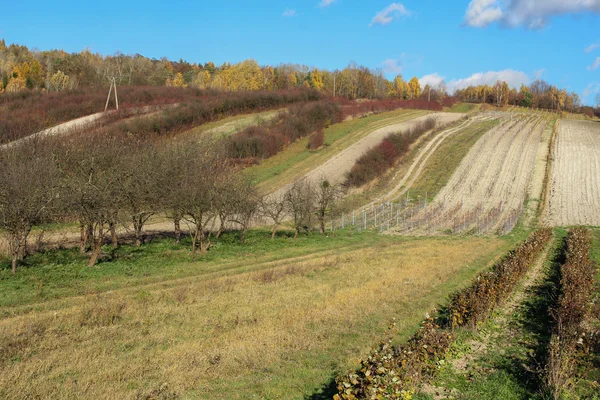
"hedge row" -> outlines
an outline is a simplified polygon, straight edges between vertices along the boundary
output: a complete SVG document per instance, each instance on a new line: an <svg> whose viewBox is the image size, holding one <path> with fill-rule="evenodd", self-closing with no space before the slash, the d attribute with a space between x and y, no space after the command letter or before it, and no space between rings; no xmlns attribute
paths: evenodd
<svg viewBox="0 0 600 400"><path fill-rule="evenodd" d="M336 380L338 392L333 399L342 400L367 399L411 399L419 383L435 375L439 367L440 361L444 359L453 341L451 326L439 327L448 323L437 324L429 315L418 331L406 344L397 347L391 346L391 334L387 337L369 357L361 362L361 368L357 371L344 375ZM488 272L480 274L471 286L459 292L452 297L450 308L457 312L456 303L459 298L464 305L462 314L465 324L473 321L475 315L479 315L482 321L484 315L487 316L500 299L508 295L507 289L514 286L541 253L552 236L552 229L542 229L535 232L522 244ZM487 309L479 309L477 303L482 299ZM483 299L472 296L478 293L486 298ZM482 280L488 283L484 286L479 285ZM491 295L491 287L498 295ZM477 309L478 313L468 311ZM494 280L489 278L495 276Z"/></svg>
<svg viewBox="0 0 600 400"><path fill-rule="evenodd" d="M382 175L390 169L400 157L404 156L409 150L411 145L426 132L434 128L436 124L435 118L430 117L404 132L394 133L389 135L377 146L371 149L358 159L355 164L346 176L346 186L350 186L359 187Z"/></svg>
<svg viewBox="0 0 600 400"><path fill-rule="evenodd" d="M335 400L374 399L410 399L414 393L413 390L424 377L432 376L439 367L439 363L445 356L453 340L452 335L449 331L439 328L430 316L423 322L421 327L418 331L406 344L396 347L391 345L391 335L389 335L367 359L362 361L360 370L346 375L336 380L338 392L334 397Z"/></svg>
<svg viewBox="0 0 600 400"><path fill-rule="evenodd" d="M566 240L566 255L565 262L560 268L560 294L555 308L550 311L554 321L553 331L548 350L548 357L545 370L545 379L548 390L554 398L560 398L571 380L575 370L575 362L574 357L577 351L578 344L587 344L587 336L583 325L590 312L594 291L594 278L596 270L594 263L590 258L591 234L587 228L575 228L569 231Z"/></svg>
<svg viewBox="0 0 600 400"><path fill-rule="evenodd" d="M239 160L268 158L276 154L289 144L314 132L319 132L330 125L341 121L338 104L331 100L322 100L310 103L303 103L291 106L278 117L265 126L253 126L229 138L226 144L228 157Z"/></svg>
<svg viewBox="0 0 600 400"><path fill-rule="evenodd" d="M507 298L541 253L551 238L553 231L549 228L543 228L533 233L528 239L499 262L489 271L481 273L469 287L453 295L447 308L447 324L452 328L464 326L469 326L474 329L487 318L498 304Z"/></svg>
<svg viewBox="0 0 600 400"><path fill-rule="evenodd" d="M369 114L385 112L400 109L416 109L434 111L442 111L443 107L439 103L420 100L383 100L361 101L352 101L339 99L338 101L341 107L342 117L344 120L349 117L365 116Z"/></svg>

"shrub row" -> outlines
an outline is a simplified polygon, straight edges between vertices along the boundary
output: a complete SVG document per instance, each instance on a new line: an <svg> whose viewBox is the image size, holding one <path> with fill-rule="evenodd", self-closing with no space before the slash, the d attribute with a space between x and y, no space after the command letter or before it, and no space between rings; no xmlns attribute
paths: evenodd
<svg viewBox="0 0 600 400"><path fill-rule="evenodd" d="M71 91L59 92L26 91L15 93L6 93L0 96L0 144L18 139L70 120L103 111L107 99L108 88L97 87ZM134 87L126 86L118 90L120 105L120 110L149 105L158 105L178 103L200 98L204 95L201 90L164 87Z"/></svg>
<svg viewBox="0 0 600 400"><path fill-rule="evenodd" d="M384 174L390 168L394 165L397 159L405 155L410 150L410 145L425 133L435 127L437 121L431 117L404 132L394 133L389 135L377 146L371 149L357 160L355 164L347 175L345 185L350 186L359 187Z"/></svg>
<svg viewBox="0 0 600 400"><path fill-rule="evenodd" d="M553 231L549 228L544 228L532 233L528 239L495 265L490 271L482 272L469 287L453 295L447 308L447 325L452 328L464 326L469 326L473 329L487 318L498 304L507 298L541 253L551 238Z"/></svg>
<svg viewBox="0 0 600 400"><path fill-rule="evenodd" d="M251 112L256 112L288 106L295 103L308 102L319 100L322 96L317 90L296 90L275 92L265 91L243 92L206 92L204 96L178 105L151 117L126 120L119 125L120 131L136 134L173 134L210 122L229 116Z"/></svg>
<svg viewBox="0 0 600 400"><path fill-rule="evenodd" d="M412 398L414 388L426 377L433 375L439 366L439 362L444 358L452 342L452 335L449 331L439 328L430 316L423 322L421 327L413 337L405 344L397 347L391 346L391 335L389 335L367 359L362 361L360 370L336 379L338 393L333 399L340 400L369 399L408 399Z"/></svg>
<svg viewBox="0 0 600 400"><path fill-rule="evenodd" d="M398 101L393 100L352 101L338 98L322 100L313 104L299 104L290 108L269 124L261 127L251 127L230 138L228 145L230 157L244 164L273 156L290 143L310 135L309 149L315 150L324 144L324 134L319 132L331 125L344 121L347 117L363 116L368 114L407 108L439 111L443 109L438 103L415 100Z"/></svg>
<svg viewBox="0 0 600 400"><path fill-rule="evenodd" d="M574 228L567 234L566 243L565 262L560 268L560 294L555 308L550 311L554 321L553 331L549 346L545 374L547 388L554 398L560 398L572 377L575 365L574 358L578 344L586 344L586 336L583 324L590 312L594 289L595 264L590 258L591 236L590 231L585 228Z"/></svg>
<svg viewBox="0 0 600 400"><path fill-rule="evenodd" d="M317 102L307 103L301 103L290 107L266 126L250 127L229 138L226 146L228 156L233 159L258 159L271 157L280 151L289 144L314 132L320 131L332 124L340 122L340 114L338 105L333 100L322 100Z"/></svg>
<svg viewBox="0 0 600 400"><path fill-rule="evenodd" d="M336 379L338 393L334 398L338 400L371 399L411 399L414 391L420 383L435 375L440 365L440 361L444 359L453 341L451 326L443 317L438 324L431 316L427 316L421 327L406 344L395 347L391 345L391 334L361 363L361 367L358 371L347 374ZM530 266L540 254L552 236L552 229L542 229L533 233L525 242L509 253L507 257L498 263L488 272L480 274L474 281L472 285L453 296L449 307L451 316L461 311L463 326L472 321L477 317L480 322L487 316L500 299L505 298ZM487 309L476 307L480 299ZM461 303L461 310L458 309L457 303ZM396 327L394 323L389 331ZM483 297L477 299L478 294Z"/></svg>
<svg viewBox="0 0 600 400"><path fill-rule="evenodd" d="M118 89L120 110L125 110L150 105L180 104L157 115L125 121L119 128L124 131L135 133L166 133L205 123L227 116L252 111L258 111L286 106L297 102L317 100L323 97L318 91L310 90L246 92L222 92L207 90L167 87L143 87L125 86ZM0 96L0 144L15 140L67 121L102 111L104 110L108 88L88 88L84 90L45 93L37 91L28 91ZM131 115L125 112L116 114L124 118Z"/></svg>
<svg viewBox="0 0 600 400"><path fill-rule="evenodd" d="M385 100L359 101L339 100L342 112L342 119L344 120L349 117L363 116L374 113L378 113L396 110L397 109L416 109L434 111L442 111L443 107L439 103L420 100Z"/></svg>

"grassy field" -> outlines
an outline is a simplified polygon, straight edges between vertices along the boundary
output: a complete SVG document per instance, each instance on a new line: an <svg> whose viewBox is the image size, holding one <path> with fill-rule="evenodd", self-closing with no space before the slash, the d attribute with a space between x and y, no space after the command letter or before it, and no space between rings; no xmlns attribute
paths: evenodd
<svg viewBox="0 0 600 400"><path fill-rule="evenodd" d="M361 118L357 118L341 123L333 125L325 130L325 144L320 150L311 152L308 148L308 138L301 139L289 146L282 152L246 170L246 172L260 188L265 193L269 193L282 186L293 181L297 177L301 176L327 160L340 151L376 130L383 127L402 122L427 114L427 111L405 110L398 110L374 115Z"/></svg>
<svg viewBox="0 0 600 400"><path fill-rule="evenodd" d="M285 399L318 398L323 390L329 396L333 376L352 367L375 345L392 317L399 320L401 340L411 335L424 314L515 243L507 238L402 238L344 231L334 237L309 236L293 240L284 235L271 242L266 231L253 231L246 245L236 244L234 236L224 236L204 258L193 258L184 245L175 245L168 239L154 241L138 250L125 248L94 268L85 267L85 259L72 251L59 250L35 257L12 279L3 262L0 283L3 319L0 323L0 397L105 398L172 398L246 399L250 398Z"/></svg>
<svg viewBox="0 0 600 400"><path fill-rule="evenodd" d="M474 112L480 109L480 105L478 104L464 103L458 103L449 109L449 112L463 113L467 113Z"/></svg>
<svg viewBox="0 0 600 400"><path fill-rule="evenodd" d="M224 138L240 132L250 126L260 125L261 124L269 121L276 117L283 109L277 110L267 111L259 113L239 115L225 118L221 120L201 125L184 133L186 135L192 135L206 137L206 135L210 135L214 138Z"/></svg>

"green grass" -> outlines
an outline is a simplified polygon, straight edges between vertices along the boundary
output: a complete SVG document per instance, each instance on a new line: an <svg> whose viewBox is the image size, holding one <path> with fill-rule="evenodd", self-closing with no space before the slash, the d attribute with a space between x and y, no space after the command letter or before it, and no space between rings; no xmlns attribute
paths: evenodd
<svg viewBox="0 0 600 400"><path fill-rule="evenodd" d="M237 115L212 122L194 128L184 133L186 135L204 136L208 134L212 135L213 138L218 139L227 137L237 133L248 127L262 124L275 118L281 111L285 110L285 108L282 109L274 110L257 113Z"/></svg>
<svg viewBox="0 0 600 400"><path fill-rule="evenodd" d="M498 119L476 123L445 140L427 162L422 172L409 191L409 197L413 200L424 199L426 195L428 199L432 199L447 183L464 158L479 138L499 123Z"/></svg>
<svg viewBox="0 0 600 400"><path fill-rule="evenodd" d="M15 397L16 393L42 397L81 397L84 387L86 396L103 395L114 398L143 397L167 383L169 390L184 398L234 399L331 398L333 377L358 365L358 360L377 344L391 318L398 318L400 332L397 341L404 340L413 333L425 314L455 290L467 284L480 271L512 245L500 238L409 238L384 236L369 232L338 231L336 237L303 236L295 241L284 234L271 242L267 231L251 231L247 244L238 244L233 233L220 239L205 257L193 258L185 245L176 245L170 239L156 240L137 249L125 246L114 254L96 267L86 267L86 258L75 251L57 250L30 257L15 278L11 276L6 262L2 262L0 339L10 351L10 362L0 367L0 397ZM18 387L5 384L17 374L23 374ZM52 365L51 370L43 370L42 365Z"/></svg>
<svg viewBox="0 0 600 400"><path fill-rule="evenodd" d="M240 261L250 257L258 261L267 262L336 250L341 251L366 247L376 242L383 242L391 240L371 232L341 234L326 238L316 233L294 239L286 232L280 232L275 240L270 240L270 232L259 230L250 230L246 243L240 244L236 234L224 234L218 240L213 239L213 245L205 256L192 255L189 249L190 242L186 237L179 246L171 239L156 240L139 247L124 245L115 250L108 246L103 247L104 258L94 267L87 267L88 256L75 249L50 250L44 253L36 253L26 258L25 264L19 267L16 276L11 275L9 259L0 259L0 292L4 293L0 298L0 307L12 307L66 297L83 295L184 277L206 275L214 276L246 272L252 267L240 266Z"/></svg>
<svg viewBox="0 0 600 400"><path fill-rule="evenodd" d="M397 110L389 112L354 119L333 125L326 129L324 146L319 151L309 151L308 146L309 138L301 139L287 147L284 151L268 159L264 160L259 164L246 169L245 173L265 192L271 192L298 177L308 172L316 166L322 164L334 155L379 128L413 119L426 114L426 111L410 110Z"/></svg>
<svg viewBox="0 0 600 400"><path fill-rule="evenodd" d="M449 109L448 112L463 113L469 113L469 112L477 110L480 106L477 104L463 103L458 103Z"/></svg>

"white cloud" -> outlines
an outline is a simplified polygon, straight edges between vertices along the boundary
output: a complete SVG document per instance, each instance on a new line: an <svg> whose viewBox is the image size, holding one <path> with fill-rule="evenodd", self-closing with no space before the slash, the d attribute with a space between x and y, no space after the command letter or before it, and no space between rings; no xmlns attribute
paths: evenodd
<svg viewBox="0 0 600 400"><path fill-rule="evenodd" d="M287 17L292 17L296 16L296 10L292 9L287 9L283 12L282 16Z"/></svg>
<svg viewBox="0 0 600 400"><path fill-rule="evenodd" d="M593 44L589 46L584 50L587 53L589 53L600 47L600 44Z"/></svg>
<svg viewBox="0 0 600 400"><path fill-rule="evenodd" d="M421 87L425 87L427 85L431 85L429 86L434 87L445 81L445 77L440 76L437 72L432 74L426 75L420 78L419 80Z"/></svg>
<svg viewBox="0 0 600 400"><path fill-rule="evenodd" d="M334 3L337 0L322 0L319 4L320 7L327 7Z"/></svg>
<svg viewBox="0 0 600 400"><path fill-rule="evenodd" d="M600 57L597 57L593 64L587 68L589 69L587 70L592 71L598 69L600 66Z"/></svg>
<svg viewBox="0 0 600 400"><path fill-rule="evenodd" d="M390 23L395 19L397 19L403 16L410 16L411 12L405 8L405 6L401 3L393 3L378 13L376 15L372 20L370 26L377 25L386 25Z"/></svg>
<svg viewBox="0 0 600 400"><path fill-rule="evenodd" d="M490 71L483 73L476 73L466 78L450 80L447 85L449 93L453 93L457 90L466 88L469 86L486 85L494 85L498 80L507 82L510 88L519 88L521 84L528 84L531 80L527 74L523 72L510 69L499 71Z"/></svg>
<svg viewBox="0 0 600 400"><path fill-rule="evenodd" d="M465 23L470 26L477 27L485 27L495 22L500 22L504 25L511 27L525 26L531 29L543 28L551 17L555 15L573 14L590 12L595 13L600 13L600 0L472 0L469 5L465 17Z"/></svg>
<svg viewBox="0 0 600 400"><path fill-rule="evenodd" d="M541 79L544 73L545 73L545 69L543 68L535 71L534 70L534 75L536 80L537 80Z"/></svg>
<svg viewBox="0 0 600 400"><path fill-rule="evenodd" d="M484 27L501 19L504 14L500 8L497 0L472 0L469 4L465 17L465 23L470 26L475 27Z"/></svg>
<svg viewBox="0 0 600 400"><path fill-rule="evenodd" d="M400 74L403 70L403 65L402 60L399 60L387 59L382 63L383 71L384 73L389 74L395 75Z"/></svg>

